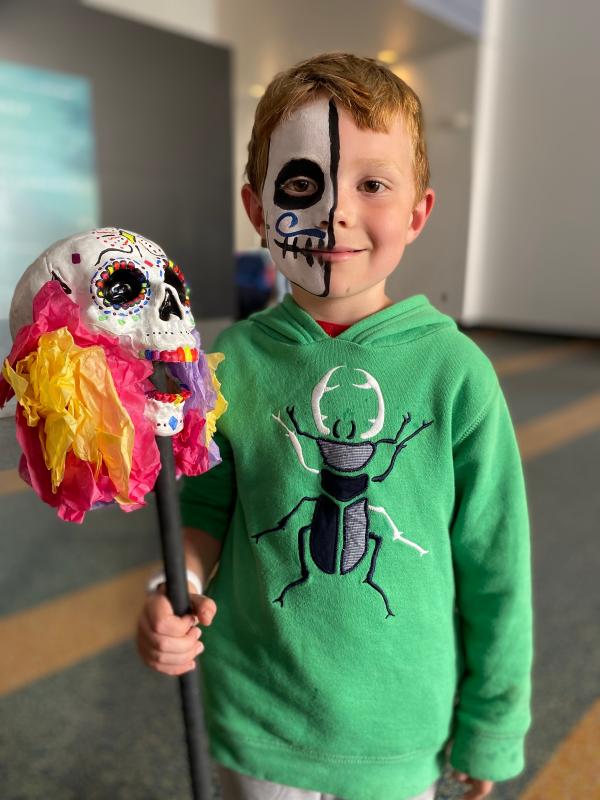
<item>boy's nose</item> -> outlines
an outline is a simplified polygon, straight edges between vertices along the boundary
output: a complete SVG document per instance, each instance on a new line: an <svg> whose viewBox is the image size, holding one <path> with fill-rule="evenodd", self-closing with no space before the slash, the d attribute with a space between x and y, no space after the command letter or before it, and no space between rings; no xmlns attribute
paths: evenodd
<svg viewBox="0 0 600 800"><path fill-rule="evenodd" d="M344 227L354 226L356 214L352 206L351 198L344 192L339 191L333 215L333 221L334 225L338 225ZM318 223L318 227L324 230L328 229L329 223L330 208L322 205L318 211L322 218Z"/></svg>
<svg viewBox="0 0 600 800"><path fill-rule="evenodd" d="M333 220L334 225L339 225L343 227L351 226L353 217L347 212L345 208L336 207L334 211ZM318 223L318 227L325 230L329 227L329 219L323 219Z"/></svg>
<svg viewBox="0 0 600 800"><path fill-rule="evenodd" d="M333 223L344 227L348 227L353 225L355 221L355 212L350 198L347 192L341 191L338 191L337 203L334 212Z"/></svg>

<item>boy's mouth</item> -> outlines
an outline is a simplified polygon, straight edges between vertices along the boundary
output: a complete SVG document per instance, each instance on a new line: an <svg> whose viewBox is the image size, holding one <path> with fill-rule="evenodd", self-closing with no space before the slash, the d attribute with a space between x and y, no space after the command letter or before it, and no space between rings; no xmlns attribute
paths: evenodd
<svg viewBox="0 0 600 800"><path fill-rule="evenodd" d="M325 261L333 260L337 257L342 258L348 257L363 250L348 248L344 247L326 248L322 239L319 239L316 249L312 245L313 243L310 237L306 240L305 246L298 246L298 237L296 237L290 242L289 238L281 242L274 239L274 243L282 250L284 259L288 253L291 253L296 260L299 253L305 257L308 265L312 267L316 259L320 266L324 265Z"/></svg>

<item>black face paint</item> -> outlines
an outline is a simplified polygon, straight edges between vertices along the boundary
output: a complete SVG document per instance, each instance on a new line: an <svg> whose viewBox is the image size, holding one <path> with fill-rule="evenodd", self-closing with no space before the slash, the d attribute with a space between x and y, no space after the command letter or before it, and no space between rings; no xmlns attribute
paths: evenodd
<svg viewBox="0 0 600 800"><path fill-rule="evenodd" d="M334 218L338 203L338 174L340 157L339 115L334 100L318 98L306 108L299 109L274 132L269 142L269 162L262 198L268 246L276 265L291 283L316 296L324 297L329 295L332 264L327 258L327 251L335 247Z"/></svg>
<svg viewBox="0 0 600 800"><path fill-rule="evenodd" d="M333 100L329 100L329 121L330 147L330 174L333 190L333 203L329 214L328 237L328 248L331 249L335 246L335 238L333 222L338 199L338 183L337 178L340 154L339 119L337 109Z"/></svg>
<svg viewBox="0 0 600 800"><path fill-rule="evenodd" d="M337 178L340 154L339 121L339 117L335 103L332 98L329 102L329 125L330 147L330 176L332 184L333 198L333 202L330 210L328 224L328 230L327 249L331 249L335 248L334 218L335 211L337 207L338 195L338 183ZM325 287L323 292L319 296L324 297L329 295L329 290L331 271L331 262L325 262L324 269L324 281Z"/></svg>
<svg viewBox="0 0 600 800"><path fill-rule="evenodd" d="M273 201L277 206L285 210L295 210L309 208L320 200L324 192L325 182L323 171L319 165L309 159L292 159L285 164L280 171L275 181L275 189ZM317 188L312 194L304 196L295 196L287 193L284 188L285 183L296 178L307 178L313 181Z"/></svg>

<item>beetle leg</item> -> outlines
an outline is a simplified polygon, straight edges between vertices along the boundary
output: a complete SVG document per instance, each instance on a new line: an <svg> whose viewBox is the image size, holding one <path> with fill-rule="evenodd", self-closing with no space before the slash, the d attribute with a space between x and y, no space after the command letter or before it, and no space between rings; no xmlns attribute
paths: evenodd
<svg viewBox="0 0 600 800"><path fill-rule="evenodd" d="M295 407L291 406L286 407L286 411L294 427L297 434L315 440L318 438L313 435L301 430L296 420L295 415Z"/></svg>
<svg viewBox="0 0 600 800"><path fill-rule="evenodd" d="M413 548L419 552L421 557L429 552L414 542L405 537L403 533L399 530L390 516L385 509L386 508L369 505L369 510L380 513L385 517L393 531L393 541L399 541Z"/></svg>
<svg viewBox="0 0 600 800"><path fill-rule="evenodd" d="M371 561L370 567L366 577L363 582L366 583L376 590L381 596L385 604L387 612L386 619L391 616L395 616L390 607L385 593L380 586L373 581L373 577L376 565L377 558L382 542L382 537L372 533L369 533L369 538L375 540L375 546Z"/></svg>
<svg viewBox="0 0 600 800"><path fill-rule="evenodd" d="M285 425L282 420L280 415L272 414L272 418L276 420L284 429L286 432L287 436L290 440L300 463L306 470L315 474L319 474L319 470L308 466L305 461L300 442L296 433Z"/></svg>
<svg viewBox="0 0 600 800"><path fill-rule="evenodd" d="M426 421L424 420L421 426L416 430L400 442L395 449L388 467L385 472L371 479L375 482L380 482L386 479L393 469L396 459L401 451L405 448L407 442L432 424L433 424L434 420Z"/></svg>
<svg viewBox="0 0 600 800"><path fill-rule="evenodd" d="M411 421L411 417L410 413L403 414L403 421L401 426L394 438L380 439L375 444L377 445L385 443L392 444L397 444L400 437L406 425Z"/></svg>
<svg viewBox="0 0 600 800"><path fill-rule="evenodd" d="M300 529L298 536L299 540L299 553L301 568L301 577L287 585L280 594L273 602L278 603L283 607L284 596L291 588L304 582L308 579L309 575L308 568L306 562L306 539L305 535L311 528L310 524Z"/></svg>
<svg viewBox="0 0 600 800"><path fill-rule="evenodd" d="M317 502L318 498L303 497L296 505L293 509L278 522L276 526L253 535L251 536L257 544L259 540L263 535L273 532L276 532L284 529L288 521L296 512L303 503L307 501L313 502Z"/></svg>

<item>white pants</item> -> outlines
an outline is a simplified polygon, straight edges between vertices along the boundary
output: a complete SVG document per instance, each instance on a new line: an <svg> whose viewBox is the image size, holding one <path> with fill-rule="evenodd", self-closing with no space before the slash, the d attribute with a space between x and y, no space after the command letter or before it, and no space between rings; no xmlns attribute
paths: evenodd
<svg viewBox="0 0 600 800"><path fill-rule="evenodd" d="M290 787L244 775L228 769L217 763L218 775L222 792L222 800L344 800L334 795ZM420 794L409 799L411 800L434 800L437 782Z"/></svg>

